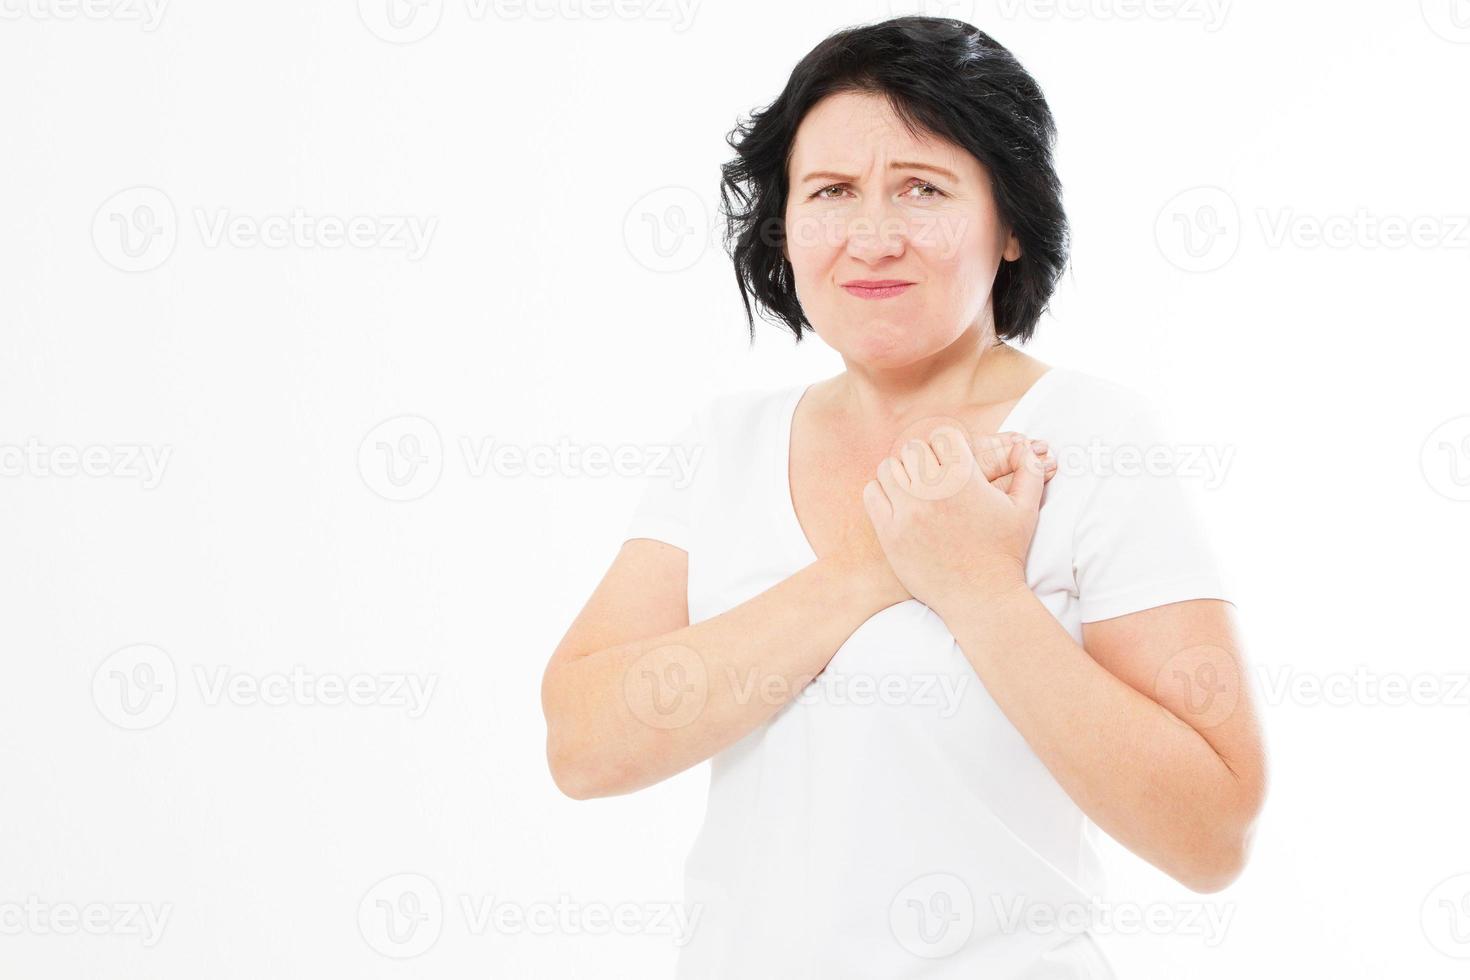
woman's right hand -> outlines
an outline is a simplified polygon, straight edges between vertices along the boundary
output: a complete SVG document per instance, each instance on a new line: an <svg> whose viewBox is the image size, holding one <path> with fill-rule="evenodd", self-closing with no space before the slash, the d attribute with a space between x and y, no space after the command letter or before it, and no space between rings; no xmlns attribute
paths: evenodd
<svg viewBox="0 0 1470 980"><path fill-rule="evenodd" d="M841 565L872 597L879 610L913 597L893 572L859 496L848 511L841 539L842 543L832 560ZM1007 432L977 436L971 439L975 458L983 477L1004 492L1008 490L1014 472L1009 447L1018 439L1025 438L1019 433ZM1044 440L1029 440L1043 460L1045 480L1049 481L1058 469Z"/></svg>

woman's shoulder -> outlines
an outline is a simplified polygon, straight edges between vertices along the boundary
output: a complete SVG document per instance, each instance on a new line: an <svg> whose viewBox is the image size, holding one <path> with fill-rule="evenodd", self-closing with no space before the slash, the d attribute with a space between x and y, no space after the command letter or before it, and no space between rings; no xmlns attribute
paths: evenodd
<svg viewBox="0 0 1470 980"><path fill-rule="evenodd" d="M732 435L751 434L759 431L759 423L777 418L784 413L806 388L808 384L802 383L768 385L725 392L710 396L699 404L694 414L708 433Z"/></svg>
<svg viewBox="0 0 1470 980"><path fill-rule="evenodd" d="M1162 408L1156 398L1135 387L1092 372L1066 366L1053 366L1036 384L1046 386L1035 417L1038 421L1044 417L1049 428L1095 434L1113 433L1132 425L1155 419Z"/></svg>

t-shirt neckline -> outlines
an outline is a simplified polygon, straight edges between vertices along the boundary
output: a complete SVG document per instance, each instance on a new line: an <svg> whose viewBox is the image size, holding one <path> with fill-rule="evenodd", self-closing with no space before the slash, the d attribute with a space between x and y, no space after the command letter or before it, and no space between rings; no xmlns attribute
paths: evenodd
<svg viewBox="0 0 1470 980"><path fill-rule="evenodd" d="M775 475L776 507L793 555L799 558L801 568L819 559L797 517L790 481L790 454L792 427L795 413L800 401L816 382L793 386L777 419L780 434L777 442ZM1065 369L1053 365L1036 379L1023 393L1000 423L996 431L1001 432L1013 429L1026 417L1023 413L1030 410L1040 391Z"/></svg>

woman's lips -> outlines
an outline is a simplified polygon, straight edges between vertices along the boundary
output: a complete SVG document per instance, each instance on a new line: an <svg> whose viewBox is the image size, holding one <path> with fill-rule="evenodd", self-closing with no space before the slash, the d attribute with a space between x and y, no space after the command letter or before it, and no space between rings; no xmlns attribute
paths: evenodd
<svg viewBox="0 0 1470 980"><path fill-rule="evenodd" d="M884 299L899 295L911 287L915 283L899 281L858 281L842 284L842 288L852 295L865 299Z"/></svg>

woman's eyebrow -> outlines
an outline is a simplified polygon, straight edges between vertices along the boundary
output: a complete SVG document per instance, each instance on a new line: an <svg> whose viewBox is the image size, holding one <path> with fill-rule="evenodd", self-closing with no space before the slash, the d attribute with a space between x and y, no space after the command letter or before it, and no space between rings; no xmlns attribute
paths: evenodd
<svg viewBox="0 0 1470 980"><path fill-rule="evenodd" d="M922 162L910 161L896 161L890 164L889 170L909 169L927 170L941 175L953 182L958 183L959 179L954 173L944 168ZM801 183L817 179L840 181L850 181L857 180L856 176L830 171L813 171L801 178Z"/></svg>

